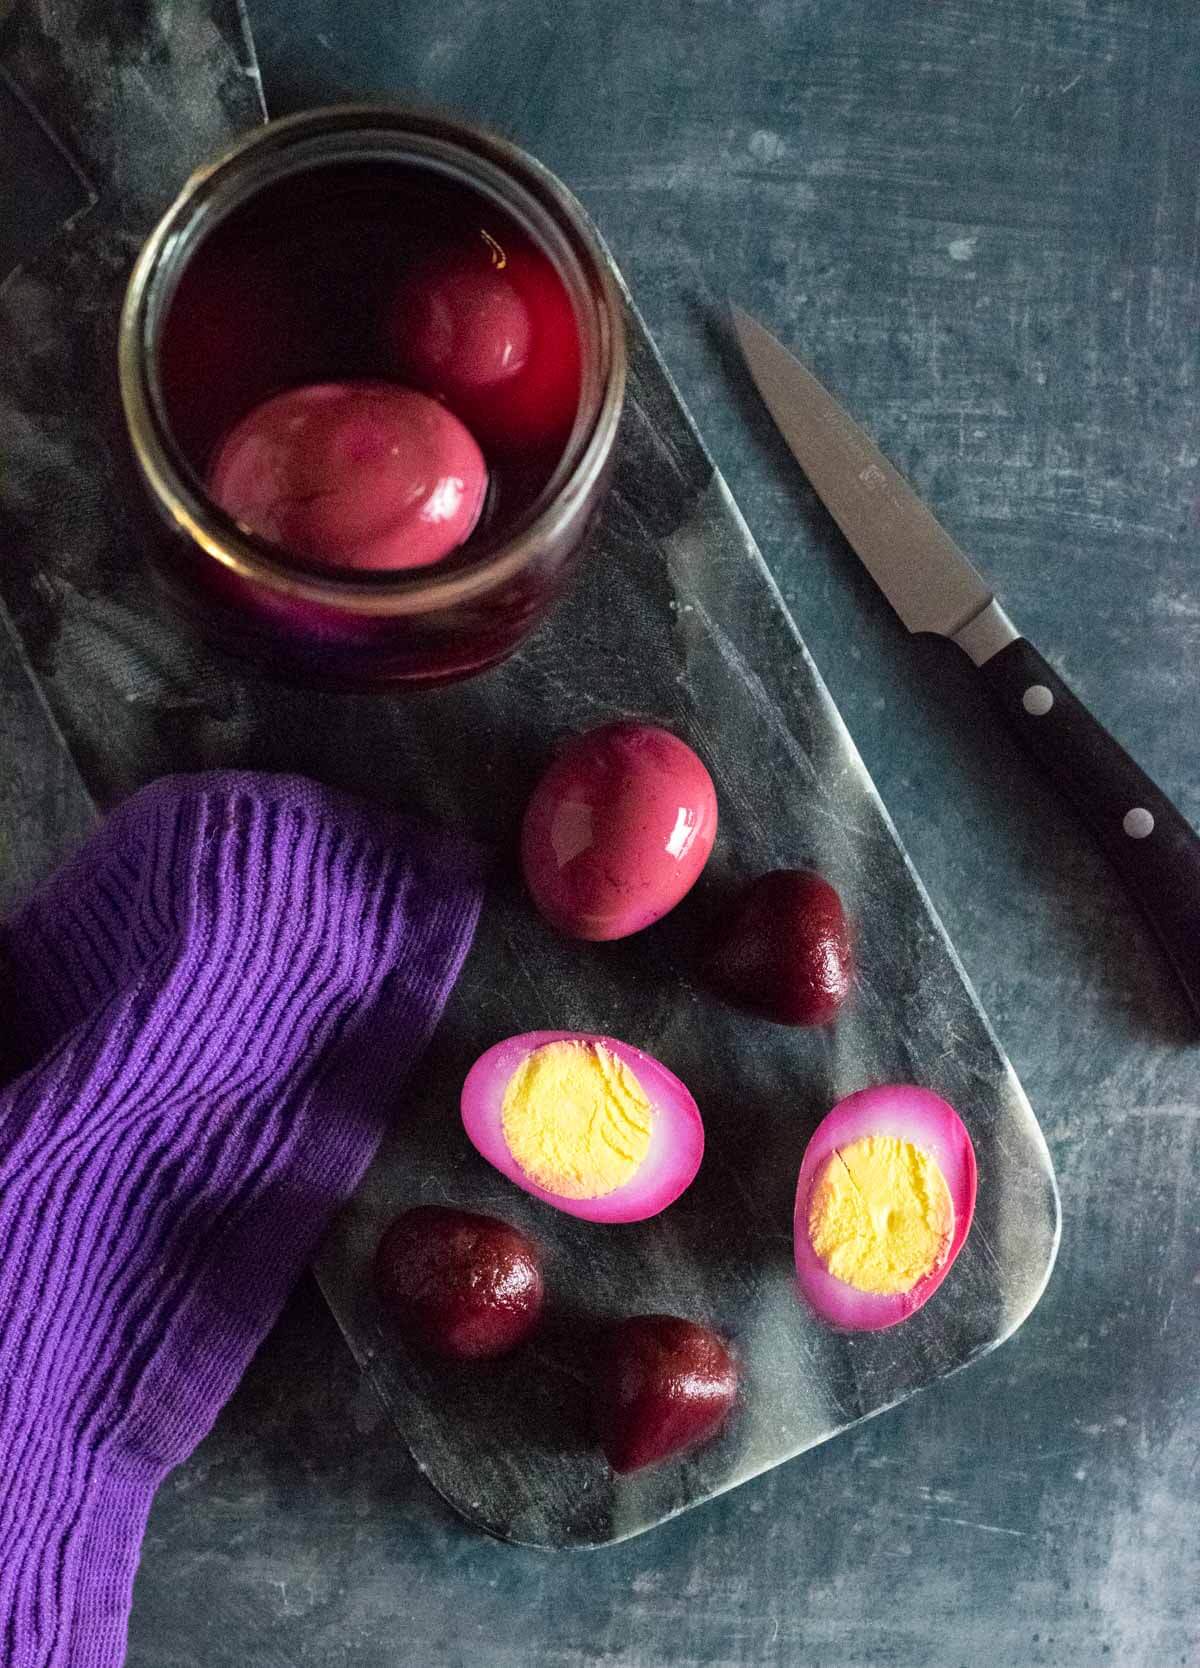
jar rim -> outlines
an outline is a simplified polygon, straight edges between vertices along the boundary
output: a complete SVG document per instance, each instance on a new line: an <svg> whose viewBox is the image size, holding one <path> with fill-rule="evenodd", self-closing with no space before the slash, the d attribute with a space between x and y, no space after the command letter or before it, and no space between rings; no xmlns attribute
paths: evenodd
<svg viewBox="0 0 1200 1668"><path fill-rule="evenodd" d="M190 177L146 240L128 281L118 332L118 377L129 435L140 470L167 521L234 574L287 597L335 605L344 612L383 615L420 614L473 601L518 576L543 547L553 544L587 505L609 455L623 403L626 365L621 286L604 244L581 204L558 178L535 158L486 128L440 110L390 103L329 105L269 121L238 140ZM590 405L586 393L559 462L528 516L494 543L425 568L368 573L321 568L241 529L209 496L172 436L158 380L157 336L181 275L201 242L243 204L281 179L325 165L363 160L405 161L460 168L457 178L495 201L534 234L568 284L591 299L590 316L579 323L592 328L595 356L582 355L593 381ZM265 177L247 179L247 162L266 163Z"/></svg>

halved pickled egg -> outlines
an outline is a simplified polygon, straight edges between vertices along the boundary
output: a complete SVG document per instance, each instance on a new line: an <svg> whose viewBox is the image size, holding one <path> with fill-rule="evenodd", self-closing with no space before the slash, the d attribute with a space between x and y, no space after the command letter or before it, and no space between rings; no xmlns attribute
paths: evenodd
<svg viewBox="0 0 1200 1668"><path fill-rule="evenodd" d="M697 1105L683 1083L651 1055L610 1037L562 1031L540 1031L515 1036L493 1046L476 1061L464 1082L461 1113L469 1139L488 1162L526 1192L574 1216L598 1222L634 1222L653 1216L677 1199L695 1177L703 1155L704 1131Z"/></svg>
<svg viewBox="0 0 1200 1668"><path fill-rule="evenodd" d="M956 1110L932 1091L904 1084L868 1088L842 1099L820 1123L808 1144L800 1170L794 1214L795 1263L799 1290L814 1310L836 1328L876 1331L899 1323L921 1308L945 1278L966 1239L974 1210L977 1182L976 1160L969 1135Z"/></svg>

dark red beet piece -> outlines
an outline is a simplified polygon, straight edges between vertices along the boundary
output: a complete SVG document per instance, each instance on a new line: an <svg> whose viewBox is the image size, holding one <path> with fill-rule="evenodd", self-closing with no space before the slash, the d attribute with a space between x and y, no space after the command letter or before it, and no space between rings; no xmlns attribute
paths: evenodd
<svg viewBox="0 0 1200 1668"><path fill-rule="evenodd" d="M596 1387L596 1417L601 1444L614 1472L633 1472L700 1445L713 1436L729 1414L738 1393L739 1374L736 1361L724 1340L708 1327L669 1315L644 1315L621 1320L614 1329Z"/></svg>
<svg viewBox="0 0 1200 1668"><path fill-rule="evenodd" d="M816 872L804 868L770 871L749 883L718 927L702 970L707 982L731 1003L778 1023L813 1026L825 1024L837 1014L850 988L853 965L850 932L838 892Z"/></svg>
<svg viewBox="0 0 1200 1668"><path fill-rule="evenodd" d="M534 1330L541 1316L544 1288L539 1249L527 1235L497 1218L447 1207L421 1206L407 1211L392 1223L379 1242L374 1263L375 1286L382 1306L410 1341L431 1353L462 1360L497 1357L513 1350Z"/></svg>

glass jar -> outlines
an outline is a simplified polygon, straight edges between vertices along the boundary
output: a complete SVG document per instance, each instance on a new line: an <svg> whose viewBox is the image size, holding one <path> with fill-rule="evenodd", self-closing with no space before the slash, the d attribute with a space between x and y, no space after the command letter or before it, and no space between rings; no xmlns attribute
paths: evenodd
<svg viewBox="0 0 1200 1668"><path fill-rule="evenodd" d="M119 331L120 392L136 461L168 534L150 541L152 568L166 600L207 639L268 672L334 686L424 685L469 677L506 659L546 614L572 575L607 484L624 391L626 361L621 293L605 251L579 203L544 166L501 138L443 115L392 107L344 106L308 112L266 124L192 176L144 245L129 282ZM362 178L385 192L390 181L428 180L430 191L466 193L484 218L497 215L549 261L570 302L578 337L578 397L559 453L525 495L520 511L429 567L370 571L336 568L290 554L234 521L208 495L198 451L184 444L179 413L205 408L259 354L264 334L288 337L268 285L246 279L233 293L204 295L204 252L222 226L271 224L271 204L293 203L318 236L337 239L340 196L322 197L328 182ZM208 315L211 336L182 355L172 340L181 283L201 297L188 318ZM169 400L164 369L167 360L175 366ZM192 380L179 388L181 363Z"/></svg>

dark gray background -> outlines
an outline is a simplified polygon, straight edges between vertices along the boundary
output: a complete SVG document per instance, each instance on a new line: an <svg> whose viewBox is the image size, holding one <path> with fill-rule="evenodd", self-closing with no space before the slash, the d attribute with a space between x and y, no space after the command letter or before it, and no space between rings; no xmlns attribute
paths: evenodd
<svg viewBox="0 0 1200 1668"><path fill-rule="evenodd" d="M864 420L989 573L1019 623L1196 822L1200 817L1200 424L1200 16L1191 0L787 0L584 4L252 0L251 13L272 109L365 92L442 99L506 128L566 177L596 216L786 596L1040 1115L1060 1171L1064 1248L1046 1300L1014 1341L971 1371L866 1428L644 1538L601 1554L546 1556L492 1544L461 1526L428 1490L396 1444L310 1286L300 1291L211 1438L159 1496L136 1594L132 1668L385 1665L599 1668L840 1668L1191 1664L1200 1659L1197 1529L1200 1055L1156 950L1101 863L989 715L953 650L907 638L837 540L746 391L720 326L726 292L771 323ZM16 890L81 823L80 807L16 660L0 668L0 869Z"/></svg>

